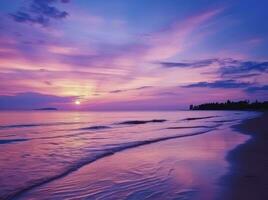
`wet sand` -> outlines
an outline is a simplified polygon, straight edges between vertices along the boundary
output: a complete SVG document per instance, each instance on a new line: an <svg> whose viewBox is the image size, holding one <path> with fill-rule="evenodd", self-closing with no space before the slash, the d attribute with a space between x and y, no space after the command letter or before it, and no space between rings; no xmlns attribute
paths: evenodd
<svg viewBox="0 0 268 200"><path fill-rule="evenodd" d="M231 165L230 169L230 173L225 176L222 181L225 186L226 190L223 192L222 199L235 200L268 200L268 112L263 112L261 116L253 119L246 120L241 124L234 127L238 131L251 136L251 139L247 142L240 145L228 154L227 158Z"/></svg>

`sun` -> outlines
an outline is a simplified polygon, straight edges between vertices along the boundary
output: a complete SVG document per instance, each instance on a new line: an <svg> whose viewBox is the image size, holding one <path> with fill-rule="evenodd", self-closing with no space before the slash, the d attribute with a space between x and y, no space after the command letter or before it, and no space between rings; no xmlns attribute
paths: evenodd
<svg viewBox="0 0 268 200"><path fill-rule="evenodd" d="M76 100L75 103L76 105L80 105L82 103L78 100Z"/></svg>

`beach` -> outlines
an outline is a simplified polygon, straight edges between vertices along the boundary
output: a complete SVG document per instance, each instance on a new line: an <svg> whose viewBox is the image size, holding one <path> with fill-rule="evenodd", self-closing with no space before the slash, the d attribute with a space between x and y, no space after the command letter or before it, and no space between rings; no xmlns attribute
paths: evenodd
<svg viewBox="0 0 268 200"><path fill-rule="evenodd" d="M268 200L268 111L268 78L268 22L268 0L139 0L0 0L0 184L0 200Z"/></svg>
<svg viewBox="0 0 268 200"><path fill-rule="evenodd" d="M109 112L101 113L79 112L33 112L2 113L0 148L3 153L0 164L0 198L7 200L44 200L67 199L75 200L82 199L90 200L99 199L111 200L120 199L130 200L134 199L169 200L182 199L197 200L238 199L238 195L244 195L244 179L248 180L247 188L255 197L254 192L258 192L259 199L265 199L259 195L265 195L265 177L261 177L263 181L259 188L252 180L251 168L255 168L256 161L247 160L253 151L246 151L242 149L256 140L254 135L243 134L240 132L255 133L256 123L259 128L267 118L255 118L261 114L254 112L232 111L187 111L165 112ZM264 167L255 171L258 176L266 173ZM242 157L250 164L246 165L240 161ZM260 160L266 158L264 153ZM258 161L261 167L263 162Z"/></svg>
<svg viewBox="0 0 268 200"><path fill-rule="evenodd" d="M268 157L267 159L268 151L268 112L263 112L261 115L255 118L243 121L241 124L234 126L234 129L240 132L251 136L251 139L245 143L240 145L228 154L227 159L231 164L230 171L227 175L223 177L223 183L226 187L226 189L222 195L222 199L239 200L264 200L268 199Z"/></svg>

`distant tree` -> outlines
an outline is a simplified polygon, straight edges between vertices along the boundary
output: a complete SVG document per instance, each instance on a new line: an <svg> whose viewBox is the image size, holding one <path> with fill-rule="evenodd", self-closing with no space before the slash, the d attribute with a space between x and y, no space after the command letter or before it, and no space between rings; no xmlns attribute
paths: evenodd
<svg viewBox="0 0 268 200"><path fill-rule="evenodd" d="M191 110L193 110L193 105L191 104L189 108Z"/></svg>

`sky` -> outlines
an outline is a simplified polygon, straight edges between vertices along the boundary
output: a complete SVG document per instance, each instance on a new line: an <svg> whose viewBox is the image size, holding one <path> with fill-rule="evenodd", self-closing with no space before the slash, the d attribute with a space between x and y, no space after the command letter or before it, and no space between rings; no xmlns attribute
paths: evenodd
<svg viewBox="0 0 268 200"><path fill-rule="evenodd" d="M198 104L206 102L232 100L240 100L261 101L268 100L268 23L267 0L186 0L37 0L0 0L0 109L5 110L10 109L15 110L54 107L65 110L166 110L187 109L190 104Z"/></svg>

